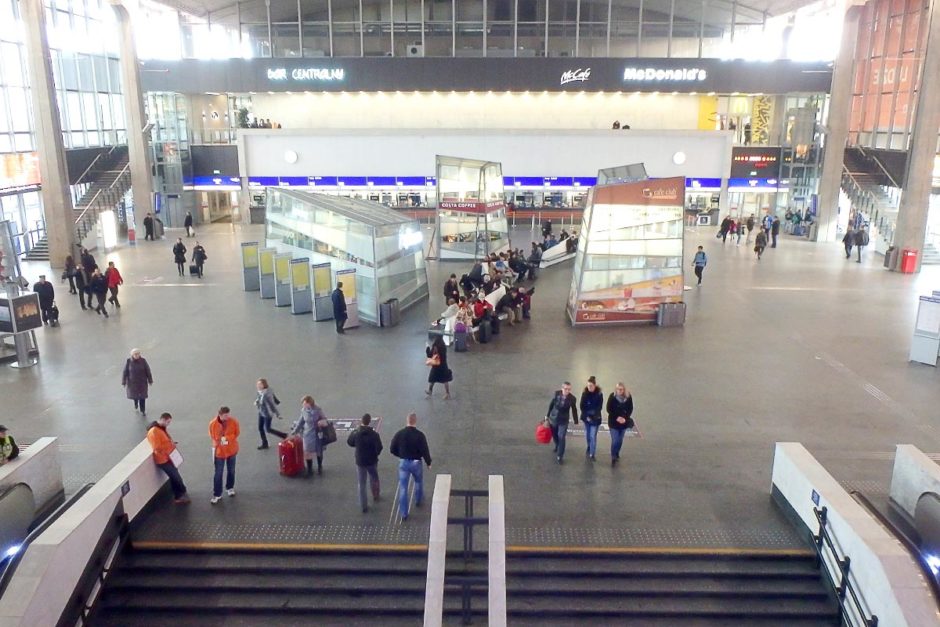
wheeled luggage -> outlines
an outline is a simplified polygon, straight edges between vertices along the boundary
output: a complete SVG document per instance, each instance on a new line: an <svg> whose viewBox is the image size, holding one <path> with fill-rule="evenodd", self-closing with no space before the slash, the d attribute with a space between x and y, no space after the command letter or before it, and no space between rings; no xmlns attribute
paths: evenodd
<svg viewBox="0 0 940 627"><path fill-rule="evenodd" d="M57 306L54 303L48 312L48 321L51 326L58 326L59 310Z"/></svg>
<svg viewBox="0 0 940 627"><path fill-rule="evenodd" d="M500 334L501 321L498 315L494 314L490 319L492 335L496 335Z"/></svg>
<svg viewBox="0 0 940 627"><path fill-rule="evenodd" d="M197 276L199 272L198 273L198 268L195 264L191 264L190 266L189 264L189 272L191 276Z"/></svg>
<svg viewBox="0 0 940 627"><path fill-rule="evenodd" d="M278 451L280 470L280 474L291 477L300 474L304 467L303 439L299 436L292 436L278 443Z"/></svg>
<svg viewBox="0 0 940 627"><path fill-rule="evenodd" d="M492 334L492 328L490 320L485 319L480 322L478 332L479 336L478 339L480 343L487 343L490 341Z"/></svg>
<svg viewBox="0 0 940 627"><path fill-rule="evenodd" d="M457 352L464 352L468 351L468 344L467 331L456 331L454 337L454 350Z"/></svg>

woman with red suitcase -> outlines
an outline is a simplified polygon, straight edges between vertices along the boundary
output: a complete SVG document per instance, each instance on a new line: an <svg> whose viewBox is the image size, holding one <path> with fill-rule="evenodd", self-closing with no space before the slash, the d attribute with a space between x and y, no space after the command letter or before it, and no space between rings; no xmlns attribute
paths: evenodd
<svg viewBox="0 0 940 627"><path fill-rule="evenodd" d="M292 435L303 434L303 447L307 470L306 477L313 477L313 460L315 456L317 463L317 474L322 474L323 453L325 449L322 437L322 431L329 423L324 413L316 404L312 396L303 396L301 414L291 431Z"/></svg>

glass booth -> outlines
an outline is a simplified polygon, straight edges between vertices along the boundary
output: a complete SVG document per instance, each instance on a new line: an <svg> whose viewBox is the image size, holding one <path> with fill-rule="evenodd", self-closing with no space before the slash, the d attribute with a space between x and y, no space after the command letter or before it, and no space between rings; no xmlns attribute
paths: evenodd
<svg viewBox="0 0 940 627"><path fill-rule="evenodd" d="M683 208L685 193L685 178L679 177L594 187L591 191L584 214L567 309L569 318L574 326L637 322L655 322L659 304L681 302L683 290Z"/></svg>
<svg viewBox="0 0 940 627"><path fill-rule="evenodd" d="M428 283L423 248L423 238L419 223L403 214L375 203L351 198L268 187L266 195L266 246L276 247L279 252L291 252L296 257L308 256L312 263L330 262L332 270L356 269L356 291L360 320L379 325L379 304L397 298L402 310L428 296Z"/></svg>
<svg viewBox="0 0 940 627"><path fill-rule="evenodd" d="M437 239L438 259L477 259L494 252L499 252L508 247L509 238L502 172L499 163L452 157L438 156L436 160L437 188Z"/></svg>

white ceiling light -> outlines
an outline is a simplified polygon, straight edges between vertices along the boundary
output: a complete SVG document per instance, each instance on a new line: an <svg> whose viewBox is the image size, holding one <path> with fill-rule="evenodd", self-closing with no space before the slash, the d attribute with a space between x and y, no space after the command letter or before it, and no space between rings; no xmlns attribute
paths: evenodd
<svg viewBox="0 0 940 627"><path fill-rule="evenodd" d="M686 161L687 156L683 151L679 151L673 154L672 160L675 165L683 165Z"/></svg>
<svg viewBox="0 0 940 627"><path fill-rule="evenodd" d="M298 161L298 155L295 151L291 150L287 150L284 154L284 159L286 163L293 164Z"/></svg>

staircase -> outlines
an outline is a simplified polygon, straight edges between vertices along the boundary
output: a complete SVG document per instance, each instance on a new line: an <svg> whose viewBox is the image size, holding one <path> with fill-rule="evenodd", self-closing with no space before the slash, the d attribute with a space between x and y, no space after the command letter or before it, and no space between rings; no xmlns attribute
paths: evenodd
<svg viewBox="0 0 940 627"><path fill-rule="evenodd" d="M114 147L123 149L110 153L105 162L99 165L99 169L86 173L86 177L94 179L92 183L73 209L74 214L77 242L81 242L94 227L100 212L114 209L120 202L130 188L131 184L128 156L126 147Z"/></svg>
<svg viewBox="0 0 940 627"><path fill-rule="evenodd" d="M921 263L924 265L940 265L940 252L933 243L926 242L923 247Z"/></svg>
<svg viewBox="0 0 940 627"><path fill-rule="evenodd" d="M28 251L24 257L26 261L49 261L48 241L46 237L43 237Z"/></svg>
<svg viewBox="0 0 940 627"><path fill-rule="evenodd" d="M649 626L835 625L838 615L837 603L828 595L812 551L776 554L768 552L738 553L669 551L553 551L534 549L507 553L507 599L510 625L593 625L638 624Z"/></svg>
<svg viewBox="0 0 940 627"><path fill-rule="evenodd" d="M128 544L130 548L117 560L117 570L110 575L89 623L97 626L236 625L287 625L310 624L371 625L418 625L423 620L427 558L425 549L359 550L279 549L276 545L249 549L153 548ZM460 597L455 594L445 598L445 614L459 615Z"/></svg>

